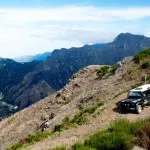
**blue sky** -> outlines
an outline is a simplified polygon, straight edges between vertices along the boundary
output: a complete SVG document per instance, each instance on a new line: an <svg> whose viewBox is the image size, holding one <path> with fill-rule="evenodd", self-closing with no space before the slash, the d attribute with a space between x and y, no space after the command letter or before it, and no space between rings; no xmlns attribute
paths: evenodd
<svg viewBox="0 0 150 150"><path fill-rule="evenodd" d="M21 7L53 7L69 5L89 5L105 7L121 7L142 6L150 6L150 1L148 0L0 0L0 6L3 7L16 7L14 8Z"/></svg>
<svg viewBox="0 0 150 150"><path fill-rule="evenodd" d="M74 1L68 0L0 0L0 57L7 57L11 58L26 55L30 55L40 53L51 50L64 47L68 48L74 46L78 47L87 44L99 43L112 41L119 33L124 32L128 32L150 36L150 30L149 26L150 22L150 0L141 1L137 0L78 0Z"/></svg>

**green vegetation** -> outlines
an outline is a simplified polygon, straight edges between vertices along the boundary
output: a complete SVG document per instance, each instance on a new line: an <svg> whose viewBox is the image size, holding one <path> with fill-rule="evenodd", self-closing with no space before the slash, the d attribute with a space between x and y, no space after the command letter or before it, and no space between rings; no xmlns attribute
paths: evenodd
<svg viewBox="0 0 150 150"><path fill-rule="evenodd" d="M6 150L18 150L28 145L33 144L36 142L41 141L44 139L45 139L53 134L49 133L51 132L45 131L43 132L39 132L35 134L32 134L28 135L28 137L26 139L22 140L18 143L13 145L9 148Z"/></svg>
<svg viewBox="0 0 150 150"><path fill-rule="evenodd" d="M108 74L109 75L114 75L117 69L117 65L115 64L116 65L109 66L105 66L101 67L98 71L97 69L97 73L96 73L98 78L101 79L103 79L101 78Z"/></svg>
<svg viewBox="0 0 150 150"><path fill-rule="evenodd" d="M72 120L69 122L73 125L82 125L86 123L87 121L88 123L88 120L85 113L81 112L77 114L76 114Z"/></svg>
<svg viewBox="0 0 150 150"><path fill-rule="evenodd" d="M96 111L97 107L98 109L99 107L104 105L104 102L100 102L98 103L93 105L89 107L83 111L85 113L92 114Z"/></svg>
<svg viewBox="0 0 150 150"><path fill-rule="evenodd" d="M99 107L104 105L104 102L100 102L98 103L93 105L84 110L83 110L75 115L71 120L68 116L64 118L64 119L61 124L56 125L54 131L55 132L60 132L73 126L73 127L78 125L82 125L88 122L88 120L87 115L89 114L93 114Z"/></svg>
<svg viewBox="0 0 150 150"><path fill-rule="evenodd" d="M108 72L110 67L108 66L104 66L102 67L97 71L97 75L99 79L103 79L101 78L106 75Z"/></svg>
<svg viewBox="0 0 150 150"><path fill-rule="evenodd" d="M150 67L150 62L146 61L148 62L145 62L141 65L142 69L146 69Z"/></svg>
<svg viewBox="0 0 150 150"><path fill-rule="evenodd" d="M52 150L66 150L66 147L64 146L60 146L62 147L57 147L54 149Z"/></svg>
<svg viewBox="0 0 150 150"><path fill-rule="evenodd" d="M115 73L117 69L117 65L116 64L111 66L111 70L110 71L112 75L115 74Z"/></svg>
<svg viewBox="0 0 150 150"><path fill-rule="evenodd" d="M64 126L60 124L56 125L55 124L54 132L61 132L63 130Z"/></svg>
<svg viewBox="0 0 150 150"><path fill-rule="evenodd" d="M61 124L56 125L54 129L54 132L52 133L59 132L60 132L71 127L73 127L77 125L81 125L86 123L87 121L88 123L87 114L91 114L95 112L97 108L105 104L103 102L99 102L99 103L93 105L82 111L77 114L76 114L71 120L68 116L64 118L64 119ZM52 135L53 134L47 131L43 131L45 132L39 132L35 134L30 134L26 139L22 140L18 143L13 145L9 148L6 150L18 150L31 144L34 144L36 142L41 141ZM61 148L57 148L56 150L65 150L65 147L59 147Z"/></svg>
<svg viewBox="0 0 150 150"><path fill-rule="evenodd" d="M146 82L147 80L149 83L150 79L150 75L149 74L146 78ZM143 83L145 80L145 76L143 76L142 79Z"/></svg>
<svg viewBox="0 0 150 150"><path fill-rule="evenodd" d="M18 150L22 148L23 148L24 144L22 143L18 143L11 146L11 147L6 150Z"/></svg>
<svg viewBox="0 0 150 150"><path fill-rule="evenodd" d="M137 134L137 143L139 143L139 145L145 149L150 149L150 123L145 125L139 130L139 132Z"/></svg>
<svg viewBox="0 0 150 150"><path fill-rule="evenodd" d="M85 144L77 144L73 145L72 150L85 150L83 149L92 150L100 150L98 149L105 150L127 150L132 149L132 148L134 144L138 144L139 142L136 141L137 137L141 138L139 136L141 132L142 129L142 132L144 127L148 124L150 128L150 120L143 120L134 122L130 122L127 120L117 120L112 123L109 128L103 131L100 131L89 137L84 143ZM147 132L147 130L144 131Z"/></svg>
<svg viewBox="0 0 150 150"><path fill-rule="evenodd" d="M150 56L150 49L145 49L147 50L142 51L136 55L134 57L134 61L137 63L139 63L146 58L149 58Z"/></svg>
<svg viewBox="0 0 150 150"><path fill-rule="evenodd" d="M76 144L72 146L72 150L95 150L97 149L93 148L83 145L79 143L76 143Z"/></svg>

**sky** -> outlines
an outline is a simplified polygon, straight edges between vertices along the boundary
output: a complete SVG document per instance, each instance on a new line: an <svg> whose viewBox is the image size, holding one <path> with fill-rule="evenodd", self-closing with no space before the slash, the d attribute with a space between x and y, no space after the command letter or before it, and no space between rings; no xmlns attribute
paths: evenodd
<svg viewBox="0 0 150 150"><path fill-rule="evenodd" d="M23 0L0 0L0 57L11 58L27 55L32 55L49 51L60 48L80 47L86 44L103 43L112 41L119 33L123 33L128 32L135 34L139 34L144 35L150 37L150 0Z"/></svg>

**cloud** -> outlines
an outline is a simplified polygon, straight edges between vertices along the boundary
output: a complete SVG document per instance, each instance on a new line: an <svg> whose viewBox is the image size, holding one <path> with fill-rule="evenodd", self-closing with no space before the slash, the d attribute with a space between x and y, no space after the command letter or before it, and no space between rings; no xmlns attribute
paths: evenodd
<svg viewBox="0 0 150 150"><path fill-rule="evenodd" d="M46 9L1 9L0 11L0 15L4 20L3 16L4 16L6 20L13 21L25 22L34 21L102 21L119 20L135 20L140 19L144 17L150 16L150 9L149 7L141 8L129 8L115 9L111 9L95 7L81 7L73 6L71 7L65 7Z"/></svg>
<svg viewBox="0 0 150 150"><path fill-rule="evenodd" d="M71 6L63 7L47 9L42 8L40 9L0 9L0 22L1 20L0 29L0 56L5 57L14 57L24 55L40 53L44 51L51 50L58 48L64 47L68 48L72 46L81 46L84 44L88 44L102 42L107 42L112 40L115 36L121 32L128 32L144 34L146 33L150 33L149 29L145 28L147 25L144 20L146 18L150 18L150 7L128 8L121 8L123 9L115 8L104 8L89 6L83 7Z"/></svg>

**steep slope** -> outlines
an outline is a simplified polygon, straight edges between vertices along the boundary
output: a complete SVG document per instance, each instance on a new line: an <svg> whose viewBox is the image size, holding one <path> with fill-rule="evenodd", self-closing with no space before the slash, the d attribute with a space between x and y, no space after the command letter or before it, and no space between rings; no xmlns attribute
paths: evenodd
<svg viewBox="0 0 150 150"><path fill-rule="evenodd" d="M115 74L106 74L102 79L98 79L96 74L100 66L90 66L83 69L79 71L79 72L72 76L71 80L69 80L69 84L62 89L56 93L52 95L24 110L19 112L7 119L3 120L0 124L0 149L4 149L10 145L26 138L29 133L37 132L42 130L42 127L46 125L46 129L53 131L55 126L61 123L67 115L71 118L79 112L88 108L99 102L104 102L104 114L102 109L96 116L101 120L95 120L89 116L90 124L92 125L88 126L84 125L76 129L81 129L79 130L74 129L69 131L64 132L64 134L61 134L62 138L60 140L58 135L54 136L43 143L39 143L39 145L29 147L29 149L42 149L45 144L45 149L52 148L61 144L63 144L63 137L65 137L64 144L71 144L79 139L83 137L87 134L99 128L104 127L109 124L111 120L123 115L116 113L118 112L113 111L115 103L125 97L120 93L124 93L134 85L142 82L143 76L145 74L150 75L150 68L143 69L141 66L142 62L139 64L134 63L133 59L134 58L130 57L123 60L120 67L119 64ZM127 115L131 120L139 117L135 114L131 115ZM142 117L148 117L147 113L146 115ZM70 140L68 142L65 140ZM98 115L100 112L100 116Z"/></svg>
<svg viewBox="0 0 150 150"><path fill-rule="evenodd" d="M64 87L68 81L69 77L80 69L86 66L91 65L105 64L110 65L115 63L127 56L131 56L140 51L144 48L150 47L150 38L143 36L126 33L125 34L121 34L111 43L105 44L87 45L83 47L79 48L63 49L59 50L55 50L49 58L44 62L39 65L34 71L30 73L18 84L11 89L9 91L5 98L5 101L11 104L16 105L21 109L26 107L35 102L60 89Z"/></svg>
<svg viewBox="0 0 150 150"><path fill-rule="evenodd" d="M32 72L39 63L35 61L31 63L27 63L21 64L14 61L10 59L5 59L1 58L0 61L0 90L1 96L0 101L1 99L0 106L0 117L2 117L9 114L9 113L13 113L10 111L15 111L15 110L11 110L11 108L13 109L13 106L11 105L7 105L7 103L3 103L5 96L9 90L10 89L15 85L20 83L24 77L26 73Z"/></svg>

